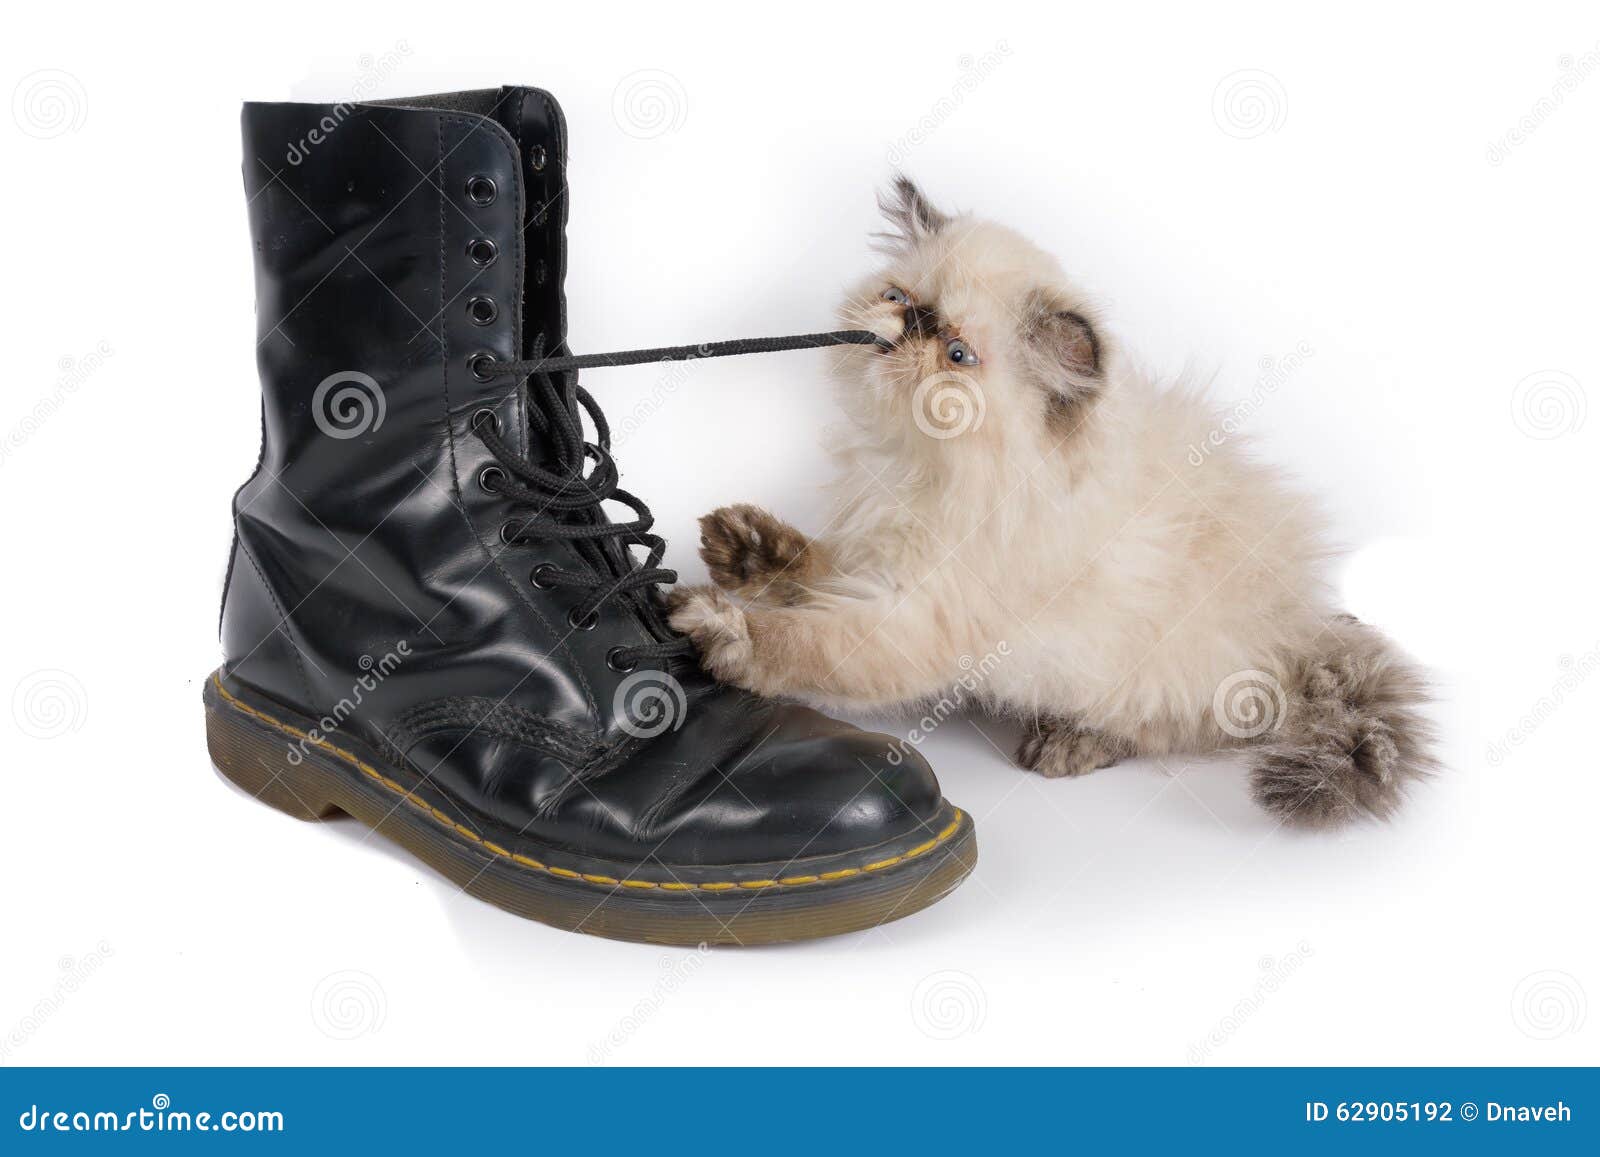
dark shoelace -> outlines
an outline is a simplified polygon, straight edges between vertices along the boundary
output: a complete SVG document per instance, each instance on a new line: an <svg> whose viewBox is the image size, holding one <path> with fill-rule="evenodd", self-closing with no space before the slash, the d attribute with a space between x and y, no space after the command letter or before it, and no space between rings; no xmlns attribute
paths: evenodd
<svg viewBox="0 0 1600 1157"><path fill-rule="evenodd" d="M649 531L655 519L641 499L619 487L619 472L610 452L610 428L597 402L575 379L579 369L849 345L882 344L872 332L851 330L599 354L541 357L537 346L533 359L502 362L486 355L473 366L479 375L530 380L530 421L552 455L551 467L522 455L502 437L491 412L481 411L473 418L472 428L498 462L500 476L491 488L514 503L532 508L532 514L502 527L502 540L511 545L541 538L569 541L592 569L584 573L541 563L530 576L535 586L582 588L590 594L569 613L568 625L575 630L590 630L598 623L600 608L615 597L634 605L655 643L612 648L606 660L614 670L627 673L649 658L668 660L692 653L691 640L672 632L653 593L656 585L676 582L677 572L659 565L667 548L665 540ZM609 522L600 504L610 499L631 509L636 518L622 523ZM595 429L596 442L585 442L582 419L586 411ZM633 545L648 551L642 563L629 551Z"/></svg>

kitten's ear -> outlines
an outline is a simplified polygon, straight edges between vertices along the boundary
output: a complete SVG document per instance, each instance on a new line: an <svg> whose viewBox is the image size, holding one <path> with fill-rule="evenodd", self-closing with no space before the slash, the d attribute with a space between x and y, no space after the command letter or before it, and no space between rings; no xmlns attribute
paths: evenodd
<svg viewBox="0 0 1600 1157"><path fill-rule="evenodd" d="M1066 368L1071 375L1081 378L1100 378L1103 373L1103 352L1100 338L1091 322L1082 314L1073 310L1052 310L1038 314L1030 336L1043 353L1055 364Z"/></svg>
<svg viewBox="0 0 1600 1157"><path fill-rule="evenodd" d="M908 245L938 233L949 224L950 218L933 206L919 188L909 179L902 175L897 175L890 189L878 194L878 205L883 215L894 228L895 232L874 235L898 244Z"/></svg>

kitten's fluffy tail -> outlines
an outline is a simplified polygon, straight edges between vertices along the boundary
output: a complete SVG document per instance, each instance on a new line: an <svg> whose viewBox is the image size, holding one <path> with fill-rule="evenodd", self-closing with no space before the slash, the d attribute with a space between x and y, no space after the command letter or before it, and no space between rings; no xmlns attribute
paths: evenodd
<svg viewBox="0 0 1600 1157"><path fill-rule="evenodd" d="M1251 755L1253 795L1261 806L1291 825L1316 828L1336 826L1364 816L1386 818L1402 803L1408 785L1430 774L1438 766L1431 752L1434 730L1422 710L1429 698L1427 679L1385 636L1350 616L1341 616L1307 653L1290 663L1286 691L1287 709L1283 725L1261 738Z"/></svg>

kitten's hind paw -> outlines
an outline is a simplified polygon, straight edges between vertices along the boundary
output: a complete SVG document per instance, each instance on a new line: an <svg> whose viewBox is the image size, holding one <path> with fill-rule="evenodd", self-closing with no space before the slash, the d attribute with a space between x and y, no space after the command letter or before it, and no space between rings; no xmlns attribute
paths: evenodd
<svg viewBox="0 0 1600 1157"><path fill-rule="evenodd" d="M755 598L777 583L786 590L790 584L802 577L802 568L797 566L810 543L806 536L761 508L750 504L720 507L699 520L701 531L700 553L716 585Z"/></svg>
<svg viewBox="0 0 1600 1157"><path fill-rule="evenodd" d="M1113 765L1133 753L1131 744L1116 737L1059 720L1037 720L1019 747L1015 758L1019 766L1051 778L1079 776L1097 769Z"/></svg>

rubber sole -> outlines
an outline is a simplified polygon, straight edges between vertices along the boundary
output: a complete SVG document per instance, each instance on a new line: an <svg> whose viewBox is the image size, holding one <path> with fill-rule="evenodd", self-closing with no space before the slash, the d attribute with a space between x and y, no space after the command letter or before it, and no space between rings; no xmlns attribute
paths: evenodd
<svg viewBox="0 0 1600 1157"><path fill-rule="evenodd" d="M315 733L315 722L242 686L230 684L219 671L207 680L204 695L209 752L220 773L251 796L298 820L319 821L344 813L398 844L470 894L517 915L567 930L617 939L676 945L757 945L816 938L866 929L918 912L948 894L973 870L977 853L972 819L947 803L925 832L843 855L773 863L722 865L627 864L540 845L509 831L501 832L468 815L408 768L397 768L342 736L337 744Z"/></svg>

